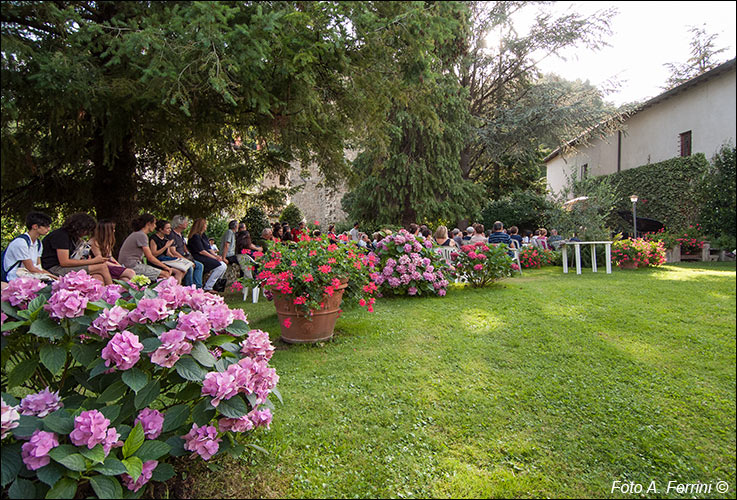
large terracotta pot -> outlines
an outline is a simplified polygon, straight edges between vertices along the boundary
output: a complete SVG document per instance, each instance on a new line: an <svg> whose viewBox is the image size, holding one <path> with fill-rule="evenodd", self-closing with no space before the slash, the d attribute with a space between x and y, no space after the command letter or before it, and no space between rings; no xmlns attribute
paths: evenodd
<svg viewBox="0 0 737 500"><path fill-rule="evenodd" d="M299 307L294 305L291 300L275 296L274 302L281 329L281 339L289 343L310 343L328 340L333 336L335 324L339 314L343 293L348 284L343 284L335 290L332 296L323 296L323 307L318 310L313 310L311 319ZM288 328L284 326L284 319L289 319L291 323Z"/></svg>

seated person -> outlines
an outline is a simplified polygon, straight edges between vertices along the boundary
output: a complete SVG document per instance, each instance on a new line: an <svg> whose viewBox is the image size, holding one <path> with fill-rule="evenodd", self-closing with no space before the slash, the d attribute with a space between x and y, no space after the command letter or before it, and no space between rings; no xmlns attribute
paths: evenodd
<svg viewBox="0 0 737 500"><path fill-rule="evenodd" d="M119 260L126 268L131 269L137 274L147 276L151 281L155 281L160 278L164 279L174 275L180 284L184 273L167 266L152 254L149 244L148 234L154 230L156 226L156 220L154 215L145 213L133 220L131 224L133 231L124 241L119 251ZM144 255L147 260L147 265L142 262Z"/></svg>
<svg viewBox="0 0 737 500"><path fill-rule="evenodd" d="M485 230L483 225L479 223L475 223L473 227L474 232L470 240L470 244L482 243L487 243L487 238L485 235Z"/></svg>
<svg viewBox="0 0 737 500"><path fill-rule="evenodd" d="M475 232L475 231L473 226L468 226L466 229L462 238L462 239L465 245L466 244L470 243L470 241Z"/></svg>
<svg viewBox="0 0 737 500"><path fill-rule="evenodd" d="M203 289L206 291L211 291L218 280L223 276L227 269L227 265L222 257L210 249L209 243L205 235L207 227L207 222L204 218L199 218L194 221L190 231L187 246L194 258L196 260L202 263L204 267L204 275L212 271Z"/></svg>
<svg viewBox="0 0 737 500"><path fill-rule="evenodd" d="M131 269L127 268L114 259L112 253L116 242L115 235L115 222L107 220L103 220L98 222L92 237L89 241L90 247L90 253L93 257L102 256L108 259L107 263L110 274L113 279L120 279L128 281L135 276L135 272Z"/></svg>
<svg viewBox="0 0 737 500"><path fill-rule="evenodd" d="M5 276L5 281L10 282L18 277L29 276L46 281L57 279L55 275L43 269L41 263L41 257L43 250L43 245L39 237L45 235L49 232L52 219L47 214L33 211L27 214L25 222L28 231L12 240L5 251L2 266Z"/></svg>
<svg viewBox="0 0 737 500"><path fill-rule="evenodd" d="M509 235L511 239L515 241L516 245L516 248L520 248L522 247L523 239L518 233L519 233L518 227L517 226L513 226L509 228Z"/></svg>
<svg viewBox="0 0 737 500"><path fill-rule="evenodd" d="M455 243L455 246L459 248L463 245L463 235L462 231L458 228L454 228L452 231L452 237Z"/></svg>
<svg viewBox="0 0 737 500"><path fill-rule="evenodd" d="M49 233L44 240L41 260L43 268L58 276L62 276L70 272L84 270L93 277L101 281L106 285L113 284L108 265L109 258L99 256L89 259L70 258L70 255L74 255L76 249L84 243L83 237L92 233L96 226L95 220L86 213L75 213L65 220L62 227Z"/></svg>
<svg viewBox="0 0 737 500"><path fill-rule="evenodd" d="M530 230L526 230L524 231L523 240L523 245L530 245L532 241L532 237L533 235L531 231Z"/></svg>
<svg viewBox="0 0 737 500"><path fill-rule="evenodd" d="M236 238L236 230L239 223L235 220L231 220L229 223L228 228L223 235L221 241L221 257L229 264L238 264L235 254Z"/></svg>
<svg viewBox="0 0 737 500"><path fill-rule="evenodd" d="M434 235L435 242L440 246L444 246L455 247L456 243L453 239L448 237L448 230L446 226L442 225L437 228L437 229Z"/></svg>
<svg viewBox="0 0 737 500"><path fill-rule="evenodd" d="M488 241L489 244L499 244L501 243L511 247L513 241L511 237L503 231L503 223L500 221L495 221L492 227L492 234L489 236Z"/></svg>
<svg viewBox="0 0 737 500"><path fill-rule="evenodd" d="M539 229L539 234L538 241L543 249L549 249L549 246L547 242L547 231L544 227Z"/></svg>
<svg viewBox="0 0 737 500"><path fill-rule="evenodd" d="M208 238L209 246L211 250L217 254L219 251L218 247L215 242L215 239L213 238Z"/></svg>
<svg viewBox="0 0 737 500"><path fill-rule="evenodd" d="M203 287L203 264L194 259L188 249L183 234L189 224L189 220L185 217L180 215L175 215L172 219L171 225L172 229L167 238L173 240L174 244L169 249L168 254L175 258L179 258L188 260L193 263L194 267L189 269L186 273L183 282L185 286L189 286L193 284L200 289Z"/></svg>
<svg viewBox="0 0 737 500"><path fill-rule="evenodd" d="M559 232L555 229L551 229L551 235L548 239L547 241L549 245L552 249L556 250L560 247L560 242L564 239L557 233Z"/></svg>

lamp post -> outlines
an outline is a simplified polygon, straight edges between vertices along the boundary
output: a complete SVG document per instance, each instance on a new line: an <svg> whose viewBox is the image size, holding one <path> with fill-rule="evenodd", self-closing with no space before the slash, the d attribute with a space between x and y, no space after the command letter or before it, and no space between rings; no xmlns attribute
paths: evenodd
<svg viewBox="0 0 737 500"><path fill-rule="evenodd" d="M631 195L630 198L633 208L633 226L634 238L637 238L637 231L636 212L636 203L638 200L638 196L636 195Z"/></svg>

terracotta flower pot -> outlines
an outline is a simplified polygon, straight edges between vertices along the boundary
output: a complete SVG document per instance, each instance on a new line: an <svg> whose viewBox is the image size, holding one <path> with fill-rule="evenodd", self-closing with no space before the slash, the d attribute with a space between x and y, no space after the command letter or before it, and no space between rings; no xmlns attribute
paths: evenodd
<svg viewBox="0 0 737 500"><path fill-rule="evenodd" d="M623 262L619 263L619 267L622 269L637 269L638 265L633 261L625 261L627 262Z"/></svg>
<svg viewBox="0 0 737 500"><path fill-rule="evenodd" d="M313 310L311 318L306 315L301 308L293 304L291 299L278 296L274 296L274 302L281 329L281 339L289 343L310 343L328 340L333 336L335 324L338 317L344 291L347 287L347 283L337 288L332 296L323 295L323 307L318 310ZM288 319L289 327L284 326L284 322Z"/></svg>

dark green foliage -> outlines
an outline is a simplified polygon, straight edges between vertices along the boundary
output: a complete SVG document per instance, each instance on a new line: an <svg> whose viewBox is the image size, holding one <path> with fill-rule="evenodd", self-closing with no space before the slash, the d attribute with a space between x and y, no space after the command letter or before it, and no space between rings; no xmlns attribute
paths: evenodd
<svg viewBox="0 0 737 500"><path fill-rule="evenodd" d="M221 243L221 239L223 235L228 228L228 223L233 219L229 218L225 218L218 216L214 216L207 219L208 224L206 232L208 238L212 238L215 239L215 243L219 248Z"/></svg>
<svg viewBox="0 0 737 500"><path fill-rule="evenodd" d="M268 219L265 214L265 213L261 207L256 205L251 205L246 211L245 215L241 221L246 224L246 228L251 235L252 240L260 238L263 229L271 226Z"/></svg>
<svg viewBox="0 0 737 500"><path fill-rule="evenodd" d="M282 212L280 218L279 217L280 222L284 222L288 223L291 228L296 228L299 223L304 220L304 216L298 206L293 203L289 203Z"/></svg>
<svg viewBox="0 0 737 500"><path fill-rule="evenodd" d="M704 232L713 237L727 236L731 237L733 242L736 235L735 218L737 209L736 204L736 151L735 147L724 146L712 159L710 168L706 172L702 186L702 204L700 208L700 221Z"/></svg>
<svg viewBox="0 0 737 500"><path fill-rule="evenodd" d="M531 191L515 191L500 199L492 202L481 211L481 222L490 230L494 222L498 220L502 222L506 228L517 226L521 232L526 229L533 231L545 224L545 213L553 208L553 204L544 195Z"/></svg>

